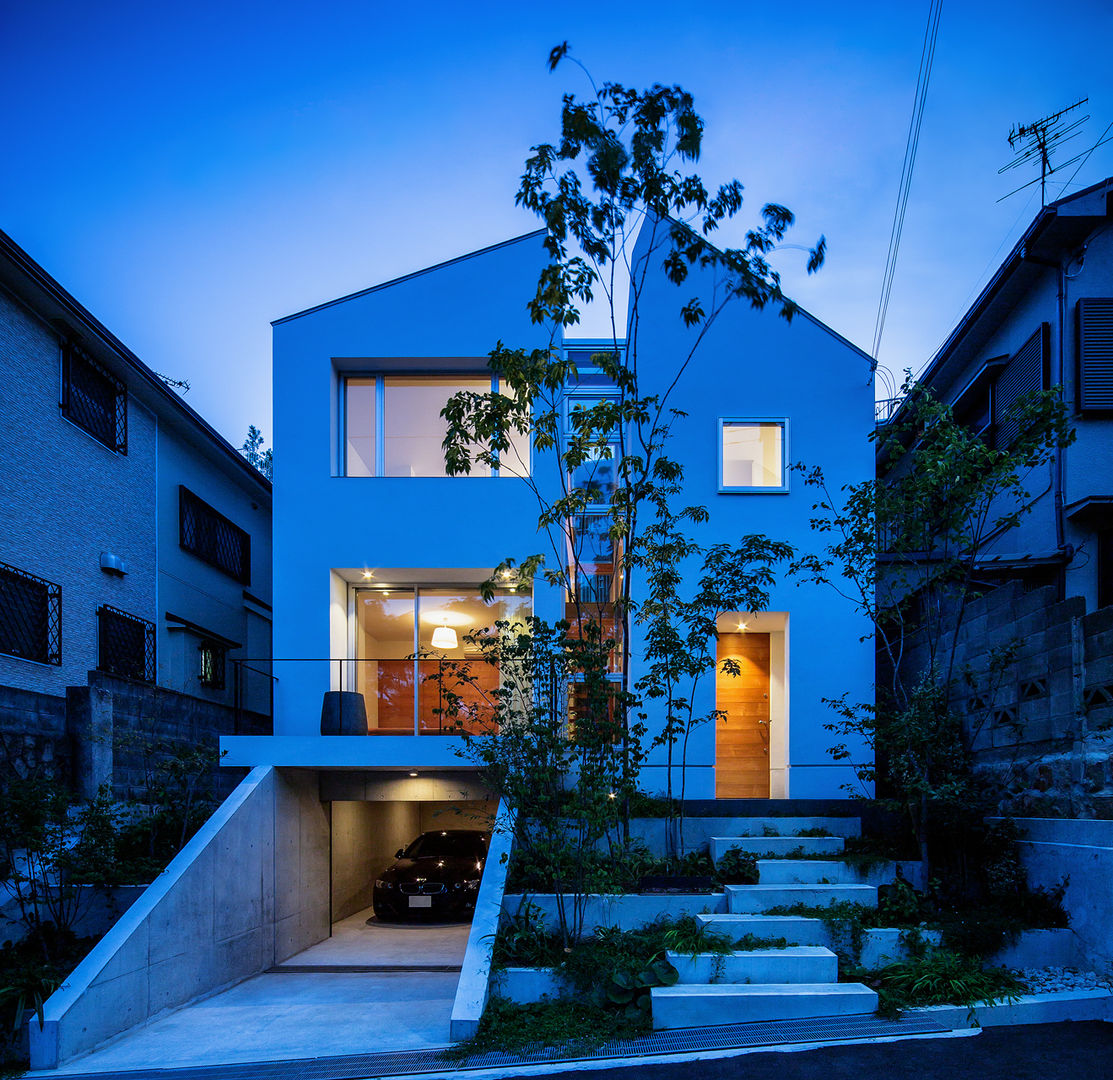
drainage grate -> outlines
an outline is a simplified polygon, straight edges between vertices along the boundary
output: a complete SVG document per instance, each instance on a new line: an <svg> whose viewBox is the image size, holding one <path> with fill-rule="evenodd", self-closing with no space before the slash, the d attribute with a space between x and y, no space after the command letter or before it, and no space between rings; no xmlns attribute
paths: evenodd
<svg viewBox="0 0 1113 1080"><path fill-rule="evenodd" d="M179 1068L66 1074L65 1080L266 1080L355 1080L365 1078L456 1072L513 1066L636 1057L817 1042L837 1042L877 1037L897 1037L949 1033L949 1029L931 1021L915 1018L885 1020L869 1016L850 1016L725 1025L714 1027L663 1031L636 1038L616 1040L583 1052L572 1048L535 1047L518 1053L494 1052L446 1062L440 1050L402 1050L373 1054Z"/></svg>

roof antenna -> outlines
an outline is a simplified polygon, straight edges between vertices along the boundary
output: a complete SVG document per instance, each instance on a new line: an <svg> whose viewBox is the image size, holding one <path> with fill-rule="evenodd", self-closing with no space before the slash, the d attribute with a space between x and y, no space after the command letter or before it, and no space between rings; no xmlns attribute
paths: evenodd
<svg viewBox="0 0 1113 1080"><path fill-rule="evenodd" d="M1068 161L1052 166L1051 157L1060 145L1081 134L1081 126L1091 118L1088 114L1069 122L1065 119L1067 115L1087 103L1089 98L1085 97L1059 111L1031 123L1015 125L1010 131L1008 141L1016 156L1008 163L998 170L999 174L1037 160L1040 164L1041 206L1046 206L1046 179L1054 170L1079 160L1085 154L1080 154ZM1037 182L1034 178L996 201L1000 202Z"/></svg>

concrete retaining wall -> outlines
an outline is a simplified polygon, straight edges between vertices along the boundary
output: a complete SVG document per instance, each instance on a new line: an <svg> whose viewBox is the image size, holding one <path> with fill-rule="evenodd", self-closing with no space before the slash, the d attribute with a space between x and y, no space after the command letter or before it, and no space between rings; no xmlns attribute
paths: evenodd
<svg viewBox="0 0 1113 1080"><path fill-rule="evenodd" d="M454 1041L475 1035L490 992L491 968L494 944L503 908L505 884L513 841L513 820L501 803L497 813L473 916L450 1021L450 1036Z"/></svg>
<svg viewBox="0 0 1113 1080"><path fill-rule="evenodd" d="M44 1006L44 1026L30 1022L32 1068L53 1068L145 1020L245 979L328 935L328 824L313 772L283 775L266 766L254 769L141 897L126 912Z"/></svg>
<svg viewBox="0 0 1113 1080"><path fill-rule="evenodd" d="M682 915L713 914L727 911L724 892L705 894L590 895L586 898L583 925L588 930L597 926L615 926L623 930L635 929L653 921L660 916L678 917ZM558 928L559 922L556 896L551 894L507 894L503 900L503 911L512 916L529 903L540 909L549 930ZM570 911L571 898L565 900Z"/></svg>
<svg viewBox="0 0 1113 1080"><path fill-rule="evenodd" d="M1076 935L1080 951L1080 962L1098 971L1113 972L1113 920L1111 916L1111 899L1113 895L1113 820L1017 818L1023 840L1019 846L1030 884L1051 889L1065 878L1069 879L1063 903L1070 915L1071 927Z"/></svg>

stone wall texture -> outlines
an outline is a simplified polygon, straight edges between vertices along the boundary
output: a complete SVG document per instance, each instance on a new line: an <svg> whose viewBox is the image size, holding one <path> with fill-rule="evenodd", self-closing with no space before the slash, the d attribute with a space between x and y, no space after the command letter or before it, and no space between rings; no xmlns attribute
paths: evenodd
<svg viewBox="0 0 1113 1080"><path fill-rule="evenodd" d="M1113 605L1087 614L1081 596L1058 601L1054 586L1027 591L1014 581L970 603L957 638L951 706L964 720L973 739L976 769L995 786L1002 813L1026 816L1106 817L1113 813L1113 768L1110 757L1113 737ZM927 642L913 638L904 658L908 672L927 667ZM948 656L955 633L944 633L938 655ZM1002 649L1011 652L1010 662L1001 666L994 661Z"/></svg>
<svg viewBox="0 0 1113 1080"><path fill-rule="evenodd" d="M237 718L229 706L94 671L88 673L86 685L69 687L64 698L0 685L0 767L22 777L37 773L52 776L72 786L80 795L91 798L102 784L110 783L116 799L143 798L146 774L155 756L177 749L207 749L218 755L220 735L237 731ZM244 774L242 769L213 768L217 797L228 794ZM250 714L239 717L239 731L262 729L268 722L266 717Z"/></svg>

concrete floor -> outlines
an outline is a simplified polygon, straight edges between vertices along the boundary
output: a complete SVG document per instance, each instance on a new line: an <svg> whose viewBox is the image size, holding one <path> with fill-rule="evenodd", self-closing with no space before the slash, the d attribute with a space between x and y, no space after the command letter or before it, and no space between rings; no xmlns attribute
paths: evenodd
<svg viewBox="0 0 1113 1080"><path fill-rule="evenodd" d="M73 1060L55 1071L26 1074L41 1077L155 1067L174 1068L351 1054L446 1045L458 976L457 972L368 972L325 970L314 972L277 970L253 978L123 1035L101 1049ZM332 937L288 959L284 966L304 967L460 965L470 925L368 924L370 909L334 925Z"/></svg>
<svg viewBox="0 0 1113 1080"><path fill-rule="evenodd" d="M371 909L366 909L333 925L331 937L286 960L282 966L334 966L343 965L366 966L460 966L464 955L470 928L470 923L431 924L413 923L382 923L375 919Z"/></svg>

